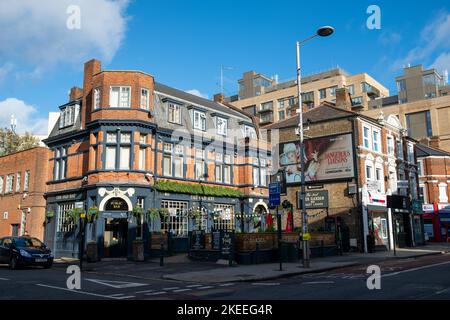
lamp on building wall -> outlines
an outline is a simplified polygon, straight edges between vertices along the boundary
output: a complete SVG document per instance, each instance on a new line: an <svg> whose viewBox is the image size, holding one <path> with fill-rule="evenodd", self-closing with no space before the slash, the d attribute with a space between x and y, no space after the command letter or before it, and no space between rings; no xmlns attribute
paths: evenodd
<svg viewBox="0 0 450 320"><path fill-rule="evenodd" d="M308 233L307 214L304 201L306 192L305 189L305 174L304 143L303 113L302 106L301 74L300 53L300 45L318 36L323 37L327 37L334 33L334 28L330 26L323 26L318 29L315 34L301 41L297 41L296 45L297 61L297 83L298 103L298 107L297 112L299 115L299 122L298 127L299 135L300 151L301 173L301 193L300 191L302 202L301 200L302 224L302 234L304 235L303 242L303 267L308 268L310 267L309 247L308 237L307 239L306 234Z"/></svg>

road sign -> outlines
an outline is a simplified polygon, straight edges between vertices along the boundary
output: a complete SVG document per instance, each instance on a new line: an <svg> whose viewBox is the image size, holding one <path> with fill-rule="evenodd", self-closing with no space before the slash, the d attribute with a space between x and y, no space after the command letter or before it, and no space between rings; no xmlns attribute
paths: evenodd
<svg viewBox="0 0 450 320"><path fill-rule="evenodd" d="M280 205L281 201L280 197L281 189L281 185L279 182L269 183L269 206L273 207L276 206Z"/></svg>
<svg viewBox="0 0 450 320"><path fill-rule="evenodd" d="M84 202L82 201L78 201L80 202L75 202L75 203L74 207L76 208L83 209L84 207Z"/></svg>

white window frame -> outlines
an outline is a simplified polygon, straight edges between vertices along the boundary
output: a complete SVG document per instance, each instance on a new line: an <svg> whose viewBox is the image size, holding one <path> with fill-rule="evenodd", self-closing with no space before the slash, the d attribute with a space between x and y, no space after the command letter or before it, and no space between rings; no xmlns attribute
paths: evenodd
<svg viewBox="0 0 450 320"><path fill-rule="evenodd" d="M20 192L21 184L21 172L18 172L16 175L16 185L15 192Z"/></svg>
<svg viewBox="0 0 450 320"><path fill-rule="evenodd" d="M139 170L141 170L145 171L146 169L146 154L147 148L139 148Z"/></svg>
<svg viewBox="0 0 450 320"><path fill-rule="evenodd" d="M423 177L424 175L424 161L422 158L421 160L417 160L418 171L418 175L419 177Z"/></svg>
<svg viewBox="0 0 450 320"><path fill-rule="evenodd" d="M94 89L93 100L93 109L96 110L101 108L101 88L99 87Z"/></svg>
<svg viewBox="0 0 450 320"><path fill-rule="evenodd" d="M198 110L193 110L193 124L194 128L199 130L206 131L206 113ZM197 116L198 114L198 118Z"/></svg>
<svg viewBox="0 0 450 320"><path fill-rule="evenodd" d="M111 108L131 108L131 94L132 96L131 90L131 86L111 86L110 89L109 104ZM113 88L119 88L119 91L117 105L114 105L112 102L112 96L111 94L113 90ZM127 89L129 90L127 105L123 105L122 102L122 95L126 88Z"/></svg>
<svg viewBox="0 0 450 320"><path fill-rule="evenodd" d="M0 194L3 194L4 182L4 177L2 176L0 176Z"/></svg>
<svg viewBox="0 0 450 320"><path fill-rule="evenodd" d="M182 155L179 154L174 156L174 169L173 171L174 177L181 178L185 177L184 176L184 160ZM177 162L179 162L179 165L177 165Z"/></svg>
<svg viewBox="0 0 450 320"><path fill-rule="evenodd" d="M422 189L423 187L423 201L424 203L428 203L427 189L427 185L424 183L419 183L419 191L421 187Z"/></svg>
<svg viewBox="0 0 450 320"><path fill-rule="evenodd" d="M370 149L372 144L371 129L369 126L365 125L363 125L363 142L362 146L367 149ZM368 135L366 138L365 134L365 129L367 129ZM366 143L367 141L367 145L366 147Z"/></svg>
<svg viewBox="0 0 450 320"><path fill-rule="evenodd" d="M73 226L73 221L69 224L64 223L69 219L68 212L68 211L74 208L76 204L72 203L66 203L64 204L60 204L58 208L57 225L57 233L65 233L71 230Z"/></svg>
<svg viewBox="0 0 450 320"><path fill-rule="evenodd" d="M26 170L25 172L24 183L24 191L28 191L29 190L30 174L30 170ZM0 192L1 194L1 190Z"/></svg>
<svg viewBox="0 0 450 320"><path fill-rule="evenodd" d="M372 131L372 148L374 152L382 153L381 146L381 131L373 128ZM377 139L374 138L377 137Z"/></svg>
<svg viewBox="0 0 450 320"><path fill-rule="evenodd" d="M145 110L149 110L149 103L150 99L149 94L150 96L150 90L146 88L141 88L140 93L140 108ZM143 98L146 97L145 99L145 103L143 106ZM146 96L142 93L146 92Z"/></svg>
<svg viewBox="0 0 450 320"><path fill-rule="evenodd" d="M387 154L391 156L395 156L395 140L393 136L391 135L387 135L386 139L387 145Z"/></svg>
<svg viewBox="0 0 450 320"><path fill-rule="evenodd" d="M375 163L374 174L374 180L378 181L379 185L379 187L378 191L382 193L386 192L385 191L384 175L384 171L383 164L378 162ZM380 172L380 179L378 179L377 174L377 172Z"/></svg>
<svg viewBox="0 0 450 320"><path fill-rule="evenodd" d="M6 177L6 182L5 193L12 193L13 191L14 175L15 174L8 174Z"/></svg>
<svg viewBox="0 0 450 320"><path fill-rule="evenodd" d="M168 102L167 109L168 122L177 124L181 124L181 106L178 104L170 102ZM172 109L172 120L170 116L171 114L170 109Z"/></svg>
<svg viewBox="0 0 450 320"><path fill-rule="evenodd" d="M226 118L220 117L216 117L216 126L217 134L224 136L227 136L228 128L228 121ZM219 123L221 120L222 122L222 124L220 126Z"/></svg>

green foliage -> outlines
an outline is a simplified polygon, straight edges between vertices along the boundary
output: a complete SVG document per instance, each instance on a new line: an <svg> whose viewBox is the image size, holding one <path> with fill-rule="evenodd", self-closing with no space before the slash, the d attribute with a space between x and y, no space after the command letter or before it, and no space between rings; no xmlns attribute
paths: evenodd
<svg viewBox="0 0 450 320"><path fill-rule="evenodd" d="M99 211L99 209L95 206L93 206L88 209L87 215L90 220L94 220L97 219Z"/></svg>
<svg viewBox="0 0 450 320"><path fill-rule="evenodd" d="M167 208L151 208L147 210L147 217L150 219L161 218L161 219L167 216L168 216L169 212Z"/></svg>
<svg viewBox="0 0 450 320"><path fill-rule="evenodd" d="M191 210L188 215L190 216L188 217L195 219L199 219L201 217L202 213L200 210Z"/></svg>
<svg viewBox="0 0 450 320"><path fill-rule="evenodd" d="M73 208L68 211L67 214L71 220L72 219L73 221L77 221L82 213L84 212L82 208Z"/></svg>
<svg viewBox="0 0 450 320"><path fill-rule="evenodd" d="M275 232L275 227L273 225L269 225L266 229L265 232L271 232L271 233Z"/></svg>
<svg viewBox="0 0 450 320"><path fill-rule="evenodd" d="M50 210L46 212L46 218L50 219L54 217L55 216L55 212L52 210Z"/></svg>
<svg viewBox="0 0 450 320"><path fill-rule="evenodd" d="M142 208L138 205L136 205L133 209L132 213L134 217L138 218L138 219L142 217L143 217L144 213L144 209Z"/></svg>
<svg viewBox="0 0 450 320"><path fill-rule="evenodd" d="M190 194L207 196L226 197L239 197L244 194L239 190L225 187L215 186L205 186L198 184L184 184L176 182L170 181L157 181L156 188L160 191L172 192Z"/></svg>
<svg viewBox="0 0 450 320"><path fill-rule="evenodd" d="M6 128L0 130L0 156L1 156L28 149L35 147L39 145L39 140L30 133L26 133L20 136L16 134L10 129Z"/></svg>

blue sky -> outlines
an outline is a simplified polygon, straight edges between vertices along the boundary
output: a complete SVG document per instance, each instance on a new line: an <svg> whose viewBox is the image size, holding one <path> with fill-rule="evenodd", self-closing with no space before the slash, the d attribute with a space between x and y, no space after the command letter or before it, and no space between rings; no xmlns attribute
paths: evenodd
<svg viewBox="0 0 450 320"><path fill-rule="evenodd" d="M296 1L212 1L155 1L61 0L57 2L48 0L3 0L0 4L0 29L5 30L0 37L0 126L8 125L11 112L19 118L19 131L31 130L36 133L45 133L47 113L57 110L57 106L67 102L67 90L74 85L82 86L83 63L93 57L102 60L104 69L138 69L152 74L158 81L183 90L194 90L209 97L219 91L220 65L234 68L225 72L225 94L232 94L237 92L237 81L244 72L253 69L269 76L278 74L280 80L294 79L295 73L295 41L313 34L319 25L333 25L337 31L332 37L315 39L302 47L302 65L304 74L310 74L338 65L351 73L367 72L386 86L395 94L394 76L401 74L401 67L408 63L435 66L439 69L450 68L450 9L447 1L382 1L353 0L312 2ZM381 30L369 30L366 26L367 6L377 4L381 10ZM65 9L72 4L78 5L81 11L81 30L70 30L65 27L68 16Z"/></svg>

